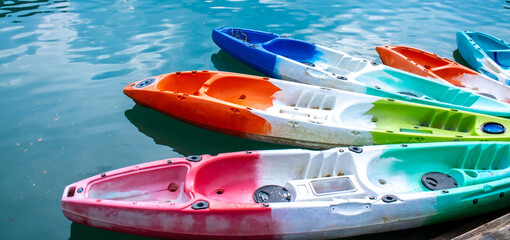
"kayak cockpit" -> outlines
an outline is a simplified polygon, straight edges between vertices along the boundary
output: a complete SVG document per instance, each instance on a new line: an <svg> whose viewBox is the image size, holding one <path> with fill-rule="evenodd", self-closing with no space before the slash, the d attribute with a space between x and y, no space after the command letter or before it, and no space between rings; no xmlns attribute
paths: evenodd
<svg viewBox="0 0 510 240"><path fill-rule="evenodd" d="M234 203L252 203L254 202L252 197L257 185L257 155L245 154L247 155L236 155L224 157L216 161L205 164L197 171L196 177L194 180L194 192L213 200Z"/></svg>
<svg viewBox="0 0 510 240"><path fill-rule="evenodd" d="M161 79L158 82L156 86L157 89L163 91L167 91L192 95L198 95L200 90L206 81L207 81L219 73L213 72L203 71L199 72L194 71L190 72L178 72L166 75Z"/></svg>
<svg viewBox="0 0 510 240"><path fill-rule="evenodd" d="M433 153L426 149L412 149L408 150L394 149L386 152L378 158L371 161L367 168L367 175L371 184L379 188L396 193L417 192L446 189L439 186L448 186L453 178L455 183L450 188L472 186L470 185L480 184L510 177L510 160L508 157L510 153L510 147L505 144L486 144L488 145L441 146L436 148Z"/></svg>
<svg viewBox="0 0 510 240"><path fill-rule="evenodd" d="M224 34L229 35L232 37L248 43L255 44L264 43L279 37L279 35L268 33L263 32L237 28L219 28L214 31L218 31Z"/></svg>
<svg viewBox="0 0 510 240"><path fill-rule="evenodd" d="M425 54L425 52L414 49L412 49L405 47L395 47L392 49L415 62L420 65L425 67L427 69L432 69L445 66L450 64L450 62L440 57L431 55L429 54Z"/></svg>
<svg viewBox="0 0 510 240"><path fill-rule="evenodd" d="M263 79L258 77L236 76L223 76L214 79L214 81L210 81L204 92L205 95L224 101L248 107L265 110L273 105L273 95L281 89L276 86L266 79Z"/></svg>
<svg viewBox="0 0 510 240"><path fill-rule="evenodd" d="M472 33L467 35L472 38L474 42L476 42L485 53L500 66L507 69L510 68L510 46L501 40L485 34L481 33Z"/></svg>
<svg viewBox="0 0 510 240"><path fill-rule="evenodd" d="M158 81L156 88L161 91L166 91L181 94L200 96L208 96L223 101L243 106L264 110L272 106L273 94L281 90L265 78L259 77L253 77L245 75L234 76L222 75L217 72L210 72L206 71L194 72L180 72L169 74Z"/></svg>
<svg viewBox="0 0 510 240"><path fill-rule="evenodd" d="M448 79L457 80L457 82L452 82L456 85L462 85L462 81L460 81L464 76L465 75L474 75L473 72L468 69L467 69L460 67L456 67L452 66L452 67L438 69L434 71L434 74L443 79Z"/></svg>
<svg viewBox="0 0 510 240"><path fill-rule="evenodd" d="M484 51L498 50L502 50L506 49L510 50L510 46L509 46L502 41L486 34L473 32L474 33L467 33L468 36L472 38L474 42L480 46Z"/></svg>
<svg viewBox="0 0 510 240"><path fill-rule="evenodd" d="M111 176L104 180L100 179L89 184L87 194L88 198L106 200L150 202L186 202L191 199L190 194L186 191L185 180L190 166L175 164L177 165L145 169L137 171L126 172L113 176Z"/></svg>
<svg viewBox="0 0 510 240"><path fill-rule="evenodd" d="M315 45L301 40L281 38L277 38L270 41L261 45L263 48L277 55L280 55L291 59L298 62L304 63L313 64L314 59L318 53L316 49Z"/></svg>
<svg viewBox="0 0 510 240"><path fill-rule="evenodd" d="M258 157L247 155L243 157L232 157L204 165L197 173L194 185L196 193L213 200L232 203L292 202L301 201L307 201L330 200L336 197L349 195L351 197L355 195L364 196L365 194L354 175L355 169L352 156L348 154L342 154L338 151L330 151L311 155L304 151L292 152L288 150L279 153L264 155Z"/></svg>

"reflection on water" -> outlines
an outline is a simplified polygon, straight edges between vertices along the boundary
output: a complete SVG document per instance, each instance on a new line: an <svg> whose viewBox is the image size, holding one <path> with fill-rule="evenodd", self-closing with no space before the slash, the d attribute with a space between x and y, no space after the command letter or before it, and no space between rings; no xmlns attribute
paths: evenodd
<svg viewBox="0 0 510 240"><path fill-rule="evenodd" d="M220 71L224 71L231 72L248 74L262 76L267 76L257 71L241 62L222 50L219 51L219 52L211 55L211 61L214 65L215 68Z"/></svg>
<svg viewBox="0 0 510 240"><path fill-rule="evenodd" d="M133 235L120 233L91 227L75 223L71 223L71 228L69 240L92 240L90 239L99 240L110 240L114 239L131 240L150 240L155 238L144 237Z"/></svg>
<svg viewBox="0 0 510 240"><path fill-rule="evenodd" d="M509 212L510 208L507 208L499 211L481 215L477 217L473 217L466 219L430 226L398 231L345 238L341 238L345 240L418 240L431 239L437 237L440 239L450 239L491 220L502 216ZM115 232L91 227L75 223L71 223L71 234L68 240L87 240L91 239L98 240L109 240L113 239L134 240L150 240L154 238L143 237Z"/></svg>
<svg viewBox="0 0 510 240"><path fill-rule="evenodd" d="M174 151L185 156L200 154L207 154L216 155L217 153L249 150L275 149L292 148L287 146L261 142L251 140L222 134L207 130L184 123L167 116L148 108L136 105L131 109L125 111L125 115L130 122L137 127L140 132L153 139L156 144L163 145L171 147Z"/></svg>
<svg viewBox="0 0 510 240"><path fill-rule="evenodd" d="M453 60L462 65L466 67L470 68L470 65L464 60L462 56L458 50L457 48L456 50L454 50L452 54L453 56Z"/></svg>

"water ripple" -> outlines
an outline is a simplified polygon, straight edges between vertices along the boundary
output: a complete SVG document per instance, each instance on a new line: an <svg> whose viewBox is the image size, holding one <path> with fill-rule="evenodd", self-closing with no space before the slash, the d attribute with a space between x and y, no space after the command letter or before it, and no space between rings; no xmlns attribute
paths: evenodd
<svg viewBox="0 0 510 240"><path fill-rule="evenodd" d="M44 13L48 13L61 12L66 11L70 4L66 1L60 0L55 1L41 0L37 0L35 1L4 1L0 6L0 18L6 17L10 17L19 18L28 17L37 14ZM16 21L22 21L17 19Z"/></svg>

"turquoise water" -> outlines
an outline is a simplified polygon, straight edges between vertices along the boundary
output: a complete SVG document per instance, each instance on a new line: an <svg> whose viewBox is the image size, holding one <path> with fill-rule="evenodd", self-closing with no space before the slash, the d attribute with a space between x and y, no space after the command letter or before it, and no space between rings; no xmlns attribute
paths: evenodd
<svg viewBox="0 0 510 240"><path fill-rule="evenodd" d="M211 40L211 29L223 26L234 26L274 32L317 43L380 62L373 47L384 44L402 44L424 49L452 59L452 52L456 49L455 32L459 30L483 31L510 42L510 4L503 0L483 1L407 1L397 4L392 1L285 1L271 0L249 1L161 1L151 0L51 1L38 0L34 1L0 1L0 8L0 190L0 239L115 239L132 237L71 223L61 214L60 199L64 187L68 184L99 173L137 163L192 154L213 154L229 151L284 148L278 145L257 142L219 134L193 127L134 104L122 91L125 84L154 75L183 70L219 70L258 74L221 51ZM389 235L396 238L418 233L419 238L427 238L439 234L427 228Z"/></svg>

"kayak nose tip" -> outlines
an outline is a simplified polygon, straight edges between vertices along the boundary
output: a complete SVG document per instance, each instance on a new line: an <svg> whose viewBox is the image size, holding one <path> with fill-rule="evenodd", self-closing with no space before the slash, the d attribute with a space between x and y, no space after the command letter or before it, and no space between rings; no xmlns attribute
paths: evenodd
<svg viewBox="0 0 510 240"><path fill-rule="evenodd" d="M130 96L129 93L133 91L134 89L135 91L136 82L132 83L131 83L125 86L123 90L123 93L129 96Z"/></svg>
<svg viewBox="0 0 510 240"><path fill-rule="evenodd" d="M134 83L131 83L127 85L126 85L124 89L129 89L133 88L136 84L136 82L132 82Z"/></svg>

